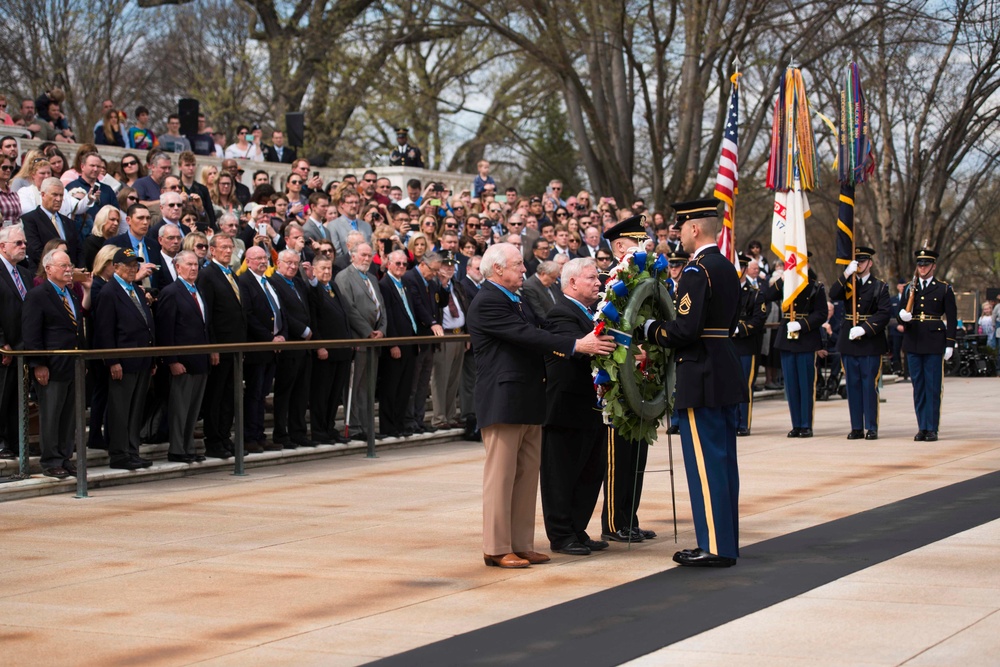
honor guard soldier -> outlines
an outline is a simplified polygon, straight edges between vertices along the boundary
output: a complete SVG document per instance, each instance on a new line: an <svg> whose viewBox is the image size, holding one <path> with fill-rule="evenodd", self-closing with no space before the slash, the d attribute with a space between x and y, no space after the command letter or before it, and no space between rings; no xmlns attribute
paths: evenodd
<svg viewBox="0 0 1000 667"><path fill-rule="evenodd" d="M780 351L786 398L790 410L792 429L786 437L813 437L812 426L815 400L816 352L822 348L821 328L828 318L826 291L814 272L809 268L807 285L794 300L791 308L782 313L782 319L773 347ZM779 267L773 274L775 281L765 293L766 300L782 302L783 297L783 280L780 276L782 272Z"/></svg>
<svg viewBox="0 0 1000 667"><path fill-rule="evenodd" d="M901 298L902 307L897 317L904 327L902 349L905 354L913 388L914 401L919 431L914 437L914 441L937 441L942 391L943 363L951 358L954 350L956 335L957 312L955 295L950 285L933 277L939 253L929 249L922 249L916 252L916 272L913 281L906 288Z"/></svg>
<svg viewBox="0 0 1000 667"><path fill-rule="evenodd" d="M845 320L840 332L837 344L846 378L851 427L847 440L861 439L874 440L878 439L879 391L882 356L888 350L885 329L892 315L888 287L884 282L871 276L874 249L858 246L855 250L854 260L846 267L841 278L830 288L830 299L845 301Z"/></svg>
<svg viewBox="0 0 1000 667"><path fill-rule="evenodd" d="M677 293L677 315L674 321L647 321L639 332L653 343L676 350L676 406L681 412L681 439L698 547L677 552L672 559L683 566L708 567L731 567L738 557L738 504L739 482L736 446L739 404L747 400L745 385L735 379L743 376L731 334L737 324L740 287L738 274L730 261L720 253L715 241L719 229L718 202L715 198L672 204L677 213L674 227L679 228L683 247L693 258L683 270Z"/></svg>
<svg viewBox="0 0 1000 667"><path fill-rule="evenodd" d="M768 310L768 304L757 282L760 271L759 264L746 255L740 252L738 259L740 265L741 291L738 311L739 320L733 332L733 338L743 371L748 394L748 401L740 404L737 436L749 436L752 419L753 390L757 369L757 356L761 348Z"/></svg>
<svg viewBox="0 0 1000 667"><path fill-rule="evenodd" d="M677 241L678 247L668 254L668 277L666 281L666 285L676 311L677 303L677 289L681 275L690 258L689 254L680 249L679 238ZM668 434L680 434L680 429L679 423L680 417L680 413L675 407L670 416L670 424L668 428Z"/></svg>
<svg viewBox="0 0 1000 667"><path fill-rule="evenodd" d="M656 537L656 532L639 528L637 512L641 497L649 443L641 441L630 441L620 436L610 424L607 428L607 472L604 483L604 506L602 510L602 539L621 542L638 542ZM640 215L631 217L610 228L605 234L616 263L620 263L628 252L639 250L648 238L644 225L645 216ZM604 285L607 281L606 275L601 280Z"/></svg>
<svg viewBox="0 0 1000 667"><path fill-rule="evenodd" d="M424 168L421 150L417 147L408 145L408 128L404 127L396 128L397 145L392 152L390 156L390 166L403 166L420 168Z"/></svg>

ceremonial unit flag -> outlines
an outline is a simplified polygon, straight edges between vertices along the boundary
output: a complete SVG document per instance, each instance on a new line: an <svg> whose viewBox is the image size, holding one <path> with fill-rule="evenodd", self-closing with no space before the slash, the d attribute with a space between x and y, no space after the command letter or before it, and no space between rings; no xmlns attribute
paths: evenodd
<svg viewBox="0 0 1000 667"><path fill-rule="evenodd" d="M793 189L789 191L776 191L772 224L772 251L781 258L784 264L782 310L789 311L795 299L805 288L808 283L808 251L806 239L805 221L811 214L807 197L796 175L793 184Z"/></svg>
<svg viewBox="0 0 1000 667"><path fill-rule="evenodd" d="M735 197L738 192L738 83L739 72L732 75L732 90L725 129L714 196L724 203L723 225L717 240L721 253L730 260L739 271L734 227Z"/></svg>

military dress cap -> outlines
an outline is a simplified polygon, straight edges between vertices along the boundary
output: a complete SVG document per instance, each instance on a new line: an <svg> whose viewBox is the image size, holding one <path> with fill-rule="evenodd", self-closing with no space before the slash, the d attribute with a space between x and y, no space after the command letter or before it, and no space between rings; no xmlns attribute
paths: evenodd
<svg viewBox="0 0 1000 667"><path fill-rule="evenodd" d="M749 264L753 259L747 255L743 253L738 253L737 258L740 265L745 266Z"/></svg>
<svg viewBox="0 0 1000 667"><path fill-rule="evenodd" d="M714 218L718 217L718 205L722 202L715 198L702 199L685 202L676 202L670 205L675 210L676 214L675 221L672 228L680 229L686 221L704 218Z"/></svg>
<svg viewBox="0 0 1000 667"><path fill-rule="evenodd" d="M686 252L680 249L677 249L670 252L667 257L669 263L686 263L690 260L690 255Z"/></svg>
<svg viewBox="0 0 1000 667"><path fill-rule="evenodd" d="M456 261L455 254L453 250L442 250L439 254L443 265L447 265L452 266L456 265Z"/></svg>
<svg viewBox="0 0 1000 667"><path fill-rule="evenodd" d="M927 248L923 248L915 251L915 256L917 260L927 260L933 263L938 259L939 253L933 250Z"/></svg>
<svg viewBox="0 0 1000 667"><path fill-rule="evenodd" d="M113 258L113 263L120 264L131 262L139 263L139 257L132 248L118 249Z"/></svg>
<svg viewBox="0 0 1000 667"><path fill-rule="evenodd" d="M646 215L635 215L620 222L606 231L604 235L606 240L610 243L619 238L623 237L643 241L649 238L645 228Z"/></svg>
<svg viewBox="0 0 1000 667"><path fill-rule="evenodd" d="M871 260L876 253L874 249L868 247L860 246L855 247L855 260L858 261Z"/></svg>
<svg viewBox="0 0 1000 667"><path fill-rule="evenodd" d="M408 135L408 128L406 127L397 127L395 130L397 136L399 136Z"/></svg>

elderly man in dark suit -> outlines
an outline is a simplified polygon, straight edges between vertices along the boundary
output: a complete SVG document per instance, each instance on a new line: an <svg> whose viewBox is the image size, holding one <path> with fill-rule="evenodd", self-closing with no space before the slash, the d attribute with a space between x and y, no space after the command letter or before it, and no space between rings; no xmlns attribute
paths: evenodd
<svg viewBox="0 0 1000 667"><path fill-rule="evenodd" d="M82 301L78 300L69 288L73 280L73 264L67 253L55 249L41 259L46 275L46 280L29 291L23 304L22 333L25 350L85 349L84 321L90 298L90 279L82 283L85 295ZM74 361L70 358L40 355L29 358L38 396L41 445L41 464L44 475L60 479L77 474L72 459L75 421L73 396L75 385Z"/></svg>
<svg viewBox="0 0 1000 667"><path fill-rule="evenodd" d="M276 368L274 391L274 419L273 442L285 448L316 445L307 435L306 412L308 406L312 352L308 350L285 350L280 355L280 362ZM300 255L294 250L287 249L279 253L276 271L268 280L278 295L287 329L288 340L310 340L314 336L308 300L308 288L299 275Z"/></svg>
<svg viewBox="0 0 1000 667"><path fill-rule="evenodd" d="M42 252L47 242L53 239L60 238L66 241L68 255L75 266L83 266L82 245L75 223L69 218L59 213L65 194L64 187L59 178L46 178L41 184L41 206L21 216L27 244L27 254L29 269L33 272L42 260Z"/></svg>
<svg viewBox="0 0 1000 667"><path fill-rule="evenodd" d="M535 274L525 280L521 290L521 294L535 318L536 322L540 325L545 319L549 310L553 307L560 295L558 283L561 267L555 261L549 260L540 264Z"/></svg>
<svg viewBox="0 0 1000 667"><path fill-rule="evenodd" d="M423 255L419 264L405 273L402 280L407 291L417 326L417 336L444 336L444 330L440 320L439 303L441 299L440 288L437 276L441 266L441 258L437 253L429 252ZM417 433L432 432L437 429L425 422L426 404L430 389L430 382L434 361L434 345L420 345L416 357L412 393L412 401L407 416L407 429Z"/></svg>
<svg viewBox="0 0 1000 667"><path fill-rule="evenodd" d="M370 244L362 242L357 245L351 255L352 265L338 273L335 279L335 285L339 296L343 301L353 337L361 339L375 339L384 337L387 329L387 315L380 291L369 270L373 254ZM369 401L368 363L367 352L363 350L355 356L351 411L348 417L350 437L356 440L368 440L367 430L372 422L373 405ZM372 377L377 377L378 355L373 360ZM383 437L381 433L374 433L373 437L379 440Z"/></svg>
<svg viewBox="0 0 1000 667"><path fill-rule="evenodd" d="M377 387L380 408L379 413L381 432L388 436L405 437L413 434L406 427L405 418L412 391L416 352L416 345L401 345L382 349ZM387 337L407 337L416 335L416 322L412 306L402 282L402 277L406 271L407 257L405 252L398 250L389 254L386 275L380 280L379 285L387 313Z"/></svg>
<svg viewBox="0 0 1000 667"><path fill-rule="evenodd" d="M209 240L211 261L198 274L197 287L204 300L208 317L209 343L242 343L247 341L247 321L242 306L242 299L239 288L229 266L232 259L234 239L225 233L217 233ZM222 354L217 365L211 368L207 383L203 407L206 455L210 457L225 458L231 457L235 446L231 438L234 415L234 400L233 371L235 358L233 354Z"/></svg>
<svg viewBox="0 0 1000 667"><path fill-rule="evenodd" d="M193 434L205 391L210 366L219 364L219 354L213 353L190 355L169 355L162 358L171 375L168 402L169 428L168 461L190 463L204 461L206 457L196 454ZM199 259L192 251L181 251L174 259L178 279L160 292L155 315L157 342L162 347L209 344L209 312L196 284L199 272Z"/></svg>
<svg viewBox="0 0 1000 667"><path fill-rule="evenodd" d="M474 348L470 345L465 352L462 368L462 375L460 385L460 404L464 428L463 439L471 441L480 441L481 437L476 422L475 405L476 366L474 354ZM481 271L481 255L474 255L467 263L467 271L465 276L459 283L460 288L465 292L466 302L470 307L473 300L478 294L484 281Z"/></svg>
<svg viewBox="0 0 1000 667"><path fill-rule="evenodd" d="M267 252L259 246L252 246L246 252L245 259L248 270L239 277L238 282L247 325L247 342L285 342L288 329L283 303L265 277L268 266ZM264 432L265 397L271 392L275 373L276 353L272 351L246 352L244 358L244 378L246 386L244 396L244 434L247 452L256 453L281 450L281 444L267 441Z"/></svg>
<svg viewBox="0 0 1000 667"><path fill-rule="evenodd" d="M30 272L20 264L26 257L26 245L23 225L18 224L0 229L0 350L23 350L22 325L22 309L32 278ZM0 459L17 459L19 450L18 394L16 364L22 361L4 355L0 369L0 435L4 441L0 452Z"/></svg>
<svg viewBox="0 0 1000 667"><path fill-rule="evenodd" d="M139 258L131 248L117 250L113 260L114 274L101 291L101 297L93 320L95 332L94 343L97 349L152 347L155 343L155 324L142 288L133 284L138 270ZM139 450L143 411L152 369L152 359L148 357L105 358L110 378L108 393L108 427L110 468L134 470L151 465L151 461L140 456Z"/></svg>
<svg viewBox="0 0 1000 667"><path fill-rule="evenodd" d="M338 433L335 427L336 415L346 393L351 363L354 353L350 348L320 348L315 351L316 357L313 362L310 398L311 439L320 444L338 443L347 444L348 438ZM329 256L318 255L312 264L317 284L310 289L311 318L315 326L314 338L321 340L345 340L353 337L342 300L333 288L333 264Z"/></svg>
<svg viewBox="0 0 1000 667"><path fill-rule="evenodd" d="M565 357L546 354L546 414L543 429L540 476L542 508L546 531L552 550L571 555L589 555L592 551L607 548L608 542L590 539L586 530L596 505L604 477L606 462L606 433L600 411L596 407L596 398L591 371L591 357L580 355ZM593 330L593 306L598 300L600 285L595 261L590 258L576 258L564 265L561 276L562 295L549 313L543 329L554 334L574 337L584 335Z"/></svg>
<svg viewBox="0 0 1000 667"><path fill-rule="evenodd" d="M484 562L489 566L519 568L550 561L549 556L534 551L534 525L542 433L541 426L545 416L545 386L544 353L565 357L575 354L609 354L616 347L610 336L597 337L591 332L579 338L557 335L536 329L526 316L516 292L521 287L524 269L522 255L514 245L502 243L490 247L483 256L482 269L486 282L470 306L468 324L477 363L476 411L486 450L483 489Z"/></svg>

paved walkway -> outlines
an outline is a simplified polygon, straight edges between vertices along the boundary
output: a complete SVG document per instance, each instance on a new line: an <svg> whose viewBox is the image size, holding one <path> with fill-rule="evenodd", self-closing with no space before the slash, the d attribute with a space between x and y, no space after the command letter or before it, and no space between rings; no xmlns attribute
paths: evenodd
<svg viewBox="0 0 1000 667"><path fill-rule="evenodd" d="M244 479L218 473L98 490L87 500L61 495L1 503L0 646L4 664L185 665L352 665L386 657L598 593L672 568L673 539L667 458L665 436L651 451L641 517L661 538L628 548L620 544L585 559L556 555L551 564L513 572L484 567L480 557L482 446L464 443L383 452L377 460L347 457L252 470ZM989 664L1000 652L1000 572L993 561L1000 542L1000 522L992 521L879 563L761 610L715 626L636 660L640 664L896 665ZM755 411L754 436L740 440L742 477L742 544L747 547L1000 470L1000 439L995 430L1000 384L996 380L947 378L941 442L913 443L915 428L908 383L886 387L880 441L846 441L847 407L844 400L818 404L813 440L787 440L788 414L782 401L761 402ZM680 546L692 546L693 539L679 444L674 442ZM721 589L730 584L720 572L701 571L702 586ZM724 576L751 571L751 556ZM546 547L539 517L538 547Z"/></svg>

